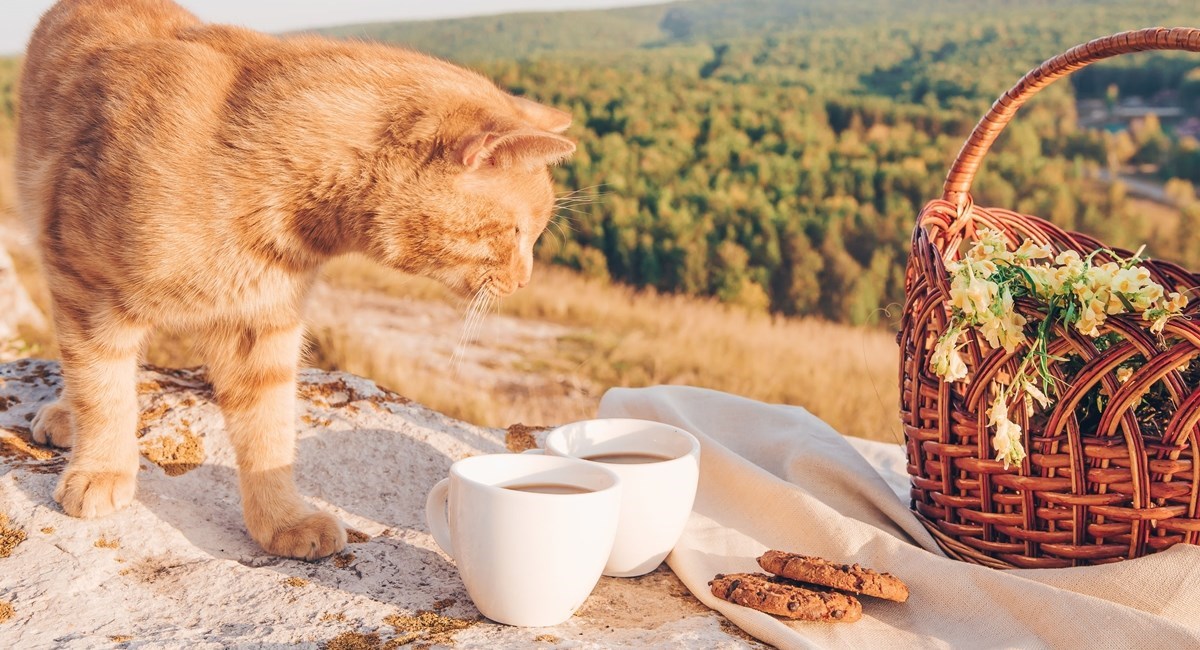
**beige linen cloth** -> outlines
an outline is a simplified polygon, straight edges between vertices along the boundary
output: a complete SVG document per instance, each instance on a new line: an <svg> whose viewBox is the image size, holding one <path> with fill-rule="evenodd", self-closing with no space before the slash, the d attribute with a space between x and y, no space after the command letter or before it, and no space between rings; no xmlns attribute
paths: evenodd
<svg viewBox="0 0 1200 650"><path fill-rule="evenodd" d="M1162 553L1105 566L1058 569L1000 571L947 559L909 510L902 447L845 438L803 408L768 404L698 388L664 386L651 388L609 390L600 405L600 417L634 417L670 423L696 434L702 444L700 484L692 518L667 562L695 596L756 638L782 648L1200 648L1200 547L1177 545ZM863 618L854 624L789 622L712 597L707 583L715 574L760 571L754 559L768 548L811 554L842 562L856 562L897 575L907 583L912 594L905 604L863 597Z"/></svg>

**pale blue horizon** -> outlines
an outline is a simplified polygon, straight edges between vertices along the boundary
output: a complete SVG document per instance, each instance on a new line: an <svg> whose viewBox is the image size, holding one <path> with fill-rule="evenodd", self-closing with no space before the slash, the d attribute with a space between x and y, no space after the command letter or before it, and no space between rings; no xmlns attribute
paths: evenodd
<svg viewBox="0 0 1200 650"><path fill-rule="evenodd" d="M212 22L235 24L269 32L277 32L338 25L383 21L424 20L535 11L561 11L657 4L668 0L441 0L437 2L397 2L386 0L260 0L253 2L238 0L180 0L181 4L203 19ZM0 54L18 54L23 50L40 16L54 4L54 0L22 0L4 8L4 21L0 22Z"/></svg>

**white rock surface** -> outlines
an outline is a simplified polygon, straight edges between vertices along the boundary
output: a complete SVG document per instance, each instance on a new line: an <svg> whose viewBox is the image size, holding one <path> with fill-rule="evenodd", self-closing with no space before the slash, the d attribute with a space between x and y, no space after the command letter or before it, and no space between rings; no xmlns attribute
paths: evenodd
<svg viewBox="0 0 1200 650"><path fill-rule="evenodd" d="M21 361L0 366L0 515L8 515L7 531L22 530L27 537L6 558L0 544L0 619L7 602L13 615L0 624L0 648L146 648L299 647L359 648L444 646L502 648L754 647L759 645L695 600L665 566L642 579L604 579L576 617L559 627L535 629L511 628L479 618L452 563L427 533L423 510L425 496L454 460L475 454L505 452L505 433L454 421L352 375L305 371L300 388L298 482L313 501L371 538L348 546L343 556L312 563L268 556L246 535L241 518L233 454L202 374L190 371L143 371L141 386L143 460L137 497L130 509L89 522L65 516L50 497L66 455L30 446L27 426L38 406L54 397L60 383L56 363ZM420 612L434 610L442 616L415 620ZM200 447L205 460L194 466Z"/></svg>

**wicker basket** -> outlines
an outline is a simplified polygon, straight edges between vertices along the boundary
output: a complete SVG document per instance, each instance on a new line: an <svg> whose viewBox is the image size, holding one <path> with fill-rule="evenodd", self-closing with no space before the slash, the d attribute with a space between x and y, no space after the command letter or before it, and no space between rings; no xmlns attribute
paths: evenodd
<svg viewBox="0 0 1200 650"><path fill-rule="evenodd" d="M1200 352L1200 319L1172 318L1160 339L1135 315L1110 316L1100 331L1121 337L1105 348L1061 325L1054 328L1051 353L1064 359L1049 369L1063 387L1048 414L1029 419L1021 408L1014 418L1025 433L1026 459L1007 469L993 457L986 415L990 386L1013 376L1025 349L1006 354L968 330L963 354L970 371L970 382L947 383L930 369L929 359L938 338L947 329L950 282L944 262L960 257L961 244L982 227L1002 230L1013 246L1026 239L1085 254L1106 247L1088 236L1063 230L1042 219L1007 210L974 206L968 193L975 173L994 139L1027 99L1054 80L1100 59L1135 51L1168 49L1200 51L1200 29L1155 28L1112 35L1078 46L1032 70L998 100L976 127L949 170L942 198L928 203L919 215L906 274L906 302L899 342L901 357L901 408L912 487L912 508L950 557L998 568L1050 568L1104 563L1142 556L1179 543L1200 543L1200 463L1196 462L1200 415L1200 387L1188 384L1182 371ZM1200 285L1199 277L1173 264L1151 261L1144 264L1167 291L1187 291ZM1148 424L1139 400L1152 388L1165 397ZM1099 393L1105 397L1100 414L1081 415L1081 401ZM1145 362L1124 382L1117 381L1116 368L1140 357ZM1015 308L1032 321L1045 319L1034 304L1019 302ZM1196 316L1200 302L1195 295L1186 314Z"/></svg>

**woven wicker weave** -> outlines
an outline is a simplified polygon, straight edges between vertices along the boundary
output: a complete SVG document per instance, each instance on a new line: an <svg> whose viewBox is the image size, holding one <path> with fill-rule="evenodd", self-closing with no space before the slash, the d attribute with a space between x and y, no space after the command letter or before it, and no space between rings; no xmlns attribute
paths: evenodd
<svg viewBox="0 0 1200 650"><path fill-rule="evenodd" d="M970 382L947 383L930 369L929 358L948 321L949 280L944 261L959 258L962 243L983 227L1003 231L1013 246L1024 240L1050 244L1058 251L1073 249L1084 254L1106 247L1088 236L1063 230L1038 217L974 205L968 193L975 173L994 139L1028 98L1056 79L1100 59L1135 51L1168 49L1200 51L1200 29L1156 28L1118 34L1080 45L1032 70L992 106L964 145L947 176L943 197L926 205L919 216L907 270L905 314L899 339L901 358L901 415L905 430L913 509L949 556L998 568L1071 566L1112 562L1158 551L1177 543L1200 543L1200 463L1196 462L1200 415L1200 387L1187 384L1182 371L1200 352L1200 301L1193 292L1187 318L1171 319L1161 338L1150 333L1139 316L1112 316L1102 326L1109 347L1057 325L1049 352L1064 359L1049 368L1062 388L1048 415L1029 418L1021 408L1011 409L1024 433L1028 458L1007 470L993 458L986 413L994 382L1012 378L1025 350L1005 354L968 330L963 353L970 371ZM1200 285L1200 278L1173 264L1151 261L1144 264L1167 291L1188 292ZM1104 396L1102 412L1085 417L1081 403L1099 393ZM1149 423L1141 401L1152 387L1161 397ZM1016 309L1033 322L1045 319L1034 304L1018 301ZM1132 360L1137 369L1125 382L1117 381L1117 367Z"/></svg>

